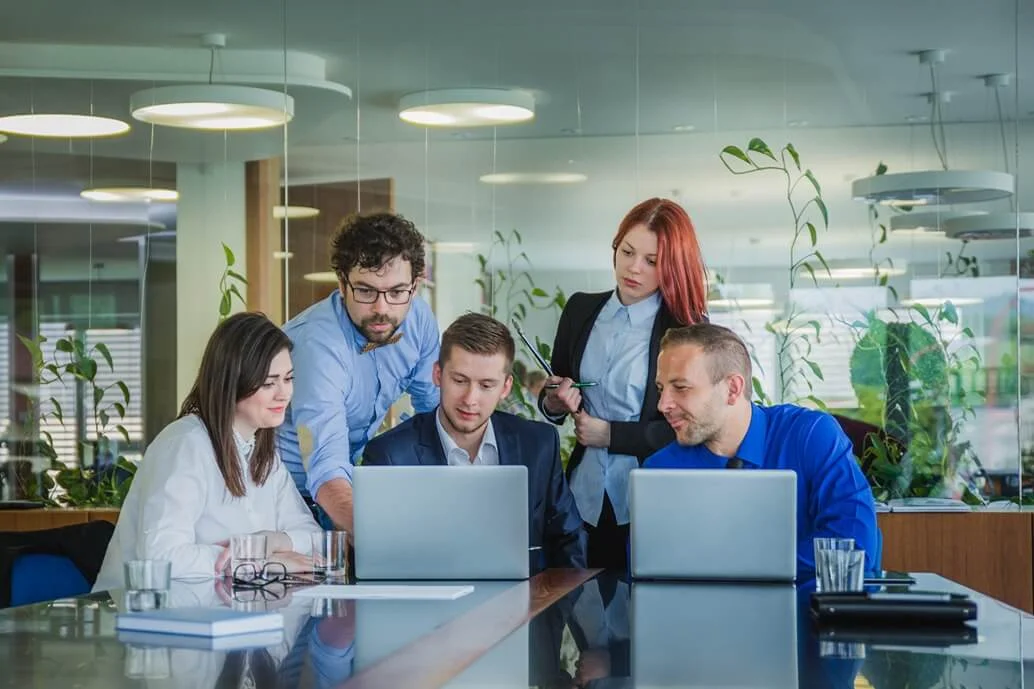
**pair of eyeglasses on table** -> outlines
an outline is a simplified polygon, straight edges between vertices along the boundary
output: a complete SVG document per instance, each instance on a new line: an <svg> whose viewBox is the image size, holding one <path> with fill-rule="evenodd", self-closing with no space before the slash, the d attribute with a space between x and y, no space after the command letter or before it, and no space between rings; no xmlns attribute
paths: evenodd
<svg viewBox="0 0 1034 689"><path fill-rule="evenodd" d="M289 573L283 563L271 562L260 566L250 563L242 563L235 568L232 573L232 585L235 591L258 591L263 592L271 587L284 588L292 586L310 586L322 583L326 577L312 572L307 576Z"/></svg>

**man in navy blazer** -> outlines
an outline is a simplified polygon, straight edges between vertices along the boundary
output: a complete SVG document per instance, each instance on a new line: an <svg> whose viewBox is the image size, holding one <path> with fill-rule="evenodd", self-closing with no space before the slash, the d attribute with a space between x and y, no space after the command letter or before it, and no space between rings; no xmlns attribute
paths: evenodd
<svg viewBox="0 0 1034 689"><path fill-rule="evenodd" d="M538 567L586 567L586 540L582 522L561 466L557 431L550 425L495 410L497 404L509 394L513 383L512 368L515 352L515 342L504 324L483 314L467 313L456 320L443 333L439 358L433 369L433 381L441 390L441 403L435 411L418 414L398 426L371 440L364 449L363 465L448 465L460 467L475 465L522 465L528 468L529 509L529 544L542 549Z"/></svg>

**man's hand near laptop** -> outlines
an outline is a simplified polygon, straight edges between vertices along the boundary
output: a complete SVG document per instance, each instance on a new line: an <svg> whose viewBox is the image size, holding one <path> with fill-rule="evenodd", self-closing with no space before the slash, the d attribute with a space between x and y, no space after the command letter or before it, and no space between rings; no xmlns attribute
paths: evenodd
<svg viewBox="0 0 1034 689"><path fill-rule="evenodd" d="M345 478L336 478L328 481L318 488L315 500L331 519L335 526L346 531L350 542L353 538L353 494L351 482Z"/></svg>

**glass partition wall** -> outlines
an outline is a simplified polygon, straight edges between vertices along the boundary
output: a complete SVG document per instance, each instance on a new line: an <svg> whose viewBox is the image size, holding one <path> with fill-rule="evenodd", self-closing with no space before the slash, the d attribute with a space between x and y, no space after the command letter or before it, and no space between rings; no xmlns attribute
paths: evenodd
<svg viewBox="0 0 1034 689"><path fill-rule="evenodd" d="M286 88L289 74L282 4L247 9L247 23L226 34L229 8L191 2L176 9L139 8L130 11L94 4L60 3L47 9L23 6L0 29L0 235L4 281L0 313L3 388L0 499L39 499L75 507L119 506L147 443L176 415L211 327L247 299L246 271L249 198L245 184L247 167L272 159L279 168L285 156L286 128L295 108ZM295 75L318 68L299 55ZM279 234L267 261L282 261ZM267 225L279 230L271 201Z"/></svg>
<svg viewBox="0 0 1034 689"><path fill-rule="evenodd" d="M550 344L564 295L613 288L611 239L624 212L648 196L675 198L692 216L708 264L710 318L741 333L754 354L756 400L824 407L843 420L880 501L936 496L975 504L1023 496L1024 464L1033 444L1028 417L1031 357L1024 311L1031 276L1029 144L1034 103L1022 84L1031 49L1017 39L1033 17L1019 0L975 6L960 0L850 6L800 0L762 7L744 0L704 9L669 3L416 3L303 3L286 0L258 9L242 2L133 11L106 22L106 9L72 5L54 22L34 8L18 8L0 32L3 61L0 115L90 115L111 118L102 137L59 128L56 138L8 132L0 148L4 269L4 450L9 458L53 456L66 466L109 466L115 457L137 458L149 438L174 416L208 333L221 315L247 304L282 322L335 289L326 244L347 214L392 208L413 220L428 238L429 264L423 291L443 327L468 309L521 318L530 334ZM236 122L184 105L235 100L226 86L256 90ZM279 121L257 130L239 127L279 112Z"/></svg>

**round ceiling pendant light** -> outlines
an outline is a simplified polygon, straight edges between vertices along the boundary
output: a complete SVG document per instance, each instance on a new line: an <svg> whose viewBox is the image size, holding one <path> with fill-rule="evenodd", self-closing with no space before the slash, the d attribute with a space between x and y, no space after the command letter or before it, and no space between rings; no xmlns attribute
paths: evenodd
<svg viewBox="0 0 1034 689"><path fill-rule="evenodd" d="M549 173L528 173L491 173L480 176L480 181L487 184L563 184L580 183L587 180L587 175L580 173L563 172Z"/></svg>
<svg viewBox="0 0 1034 689"><path fill-rule="evenodd" d="M98 202L176 202L178 198L178 191L170 189L139 187L99 187L85 190L79 193L82 198Z"/></svg>
<svg viewBox="0 0 1034 689"><path fill-rule="evenodd" d="M289 205L285 206L281 205L273 206L273 216L277 219L298 219L315 217L320 214L320 209L312 207Z"/></svg>
<svg viewBox="0 0 1034 689"><path fill-rule="evenodd" d="M503 125L524 122L534 118L535 99L530 93L513 89L466 88L432 90L408 94L401 99L399 105L399 116L403 121L420 126L465 127Z"/></svg>
<svg viewBox="0 0 1034 689"><path fill-rule="evenodd" d="M115 136L127 133L130 129L129 124L118 119L89 115L32 113L0 117L0 133L47 138L94 138Z"/></svg>
<svg viewBox="0 0 1034 689"><path fill-rule="evenodd" d="M997 171L938 170L876 175L856 180L852 184L852 194L854 199L893 206L946 205L992 201L1009 197L1014 193L1015 179L1011 174Z"/></svg>
<svg viewBox="0 0 1034 689"><path fill-rule="evenodd" d="M294 115L294 99L283 92L244 86L220 84L197 84L160 87L138 91L131 96L130 109L134 119L157 125L200 130L252 130L281 126L291 121Z"/></svg>
<svg viewBox="0 0 1034 689"><path fill-rule="evenodd" d="M944 225L946 236L954 239L965 240L983 240L1006 239L1027 238L1034 236L1034 212L998 212L949 220Z"/></svg>
<svg viewBox="0 0 1034 689"><path fill-rule="evenodd" d="M944 227L946 222L951 219L984 215L984 212L977 212L939 211L932 210L903 213L891 217L889 225L891 231L897 234L910 234L908 233L944 236Z"/></svg>

